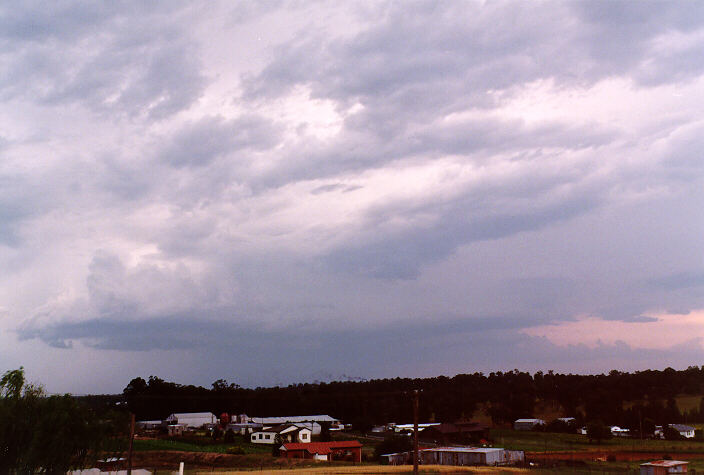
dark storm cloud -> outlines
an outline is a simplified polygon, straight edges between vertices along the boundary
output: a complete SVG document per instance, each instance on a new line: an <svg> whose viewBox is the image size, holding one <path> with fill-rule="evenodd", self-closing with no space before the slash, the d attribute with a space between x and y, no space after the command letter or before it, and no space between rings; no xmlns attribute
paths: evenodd
<svg viewBox="0 0 704 475"><path fill-rule="evenodd" d="M670 290L685 289L704 286L704 271L700 272L692 272L672 274L667 276L651 280L651 283L656 286Z"/></svg>
<svg viewBox="0 0 704 475"><path fill-rule="evenodd" d="M689 351L634 349L623 343L591 347L584 345L558 346L542 338L529 337L514 330L526 323L522 317L496 318L426 324L411 323L391 324L380 328L337 331L300 331L294 328L267 330L258 325L205 321L188 316L172 316L143 320L137 326L132 322L109 319L92 320L37 329L24 329L19 332L20 339L38 338L58 348L71 348L77 341L92 348L131 351L173 350L178 351L197 349L200 356L208 361L205 372L212 380L230 374L236 374L240 384L253 385L298 382L311 379L322 372L330 374L337 380L343 373L366 377L385 377L453 374L464 372L504 370L509 369L571 371L575 364L565 365L565 361L580 361L580 371L606 371L614 368L627 369L641 369L645 367L662 367L662 360L673 366L680 366L703 356L704 352L695 340ZM271 368L263 374L255 368ZM211 381L189 381L206 384Z"/></svg>

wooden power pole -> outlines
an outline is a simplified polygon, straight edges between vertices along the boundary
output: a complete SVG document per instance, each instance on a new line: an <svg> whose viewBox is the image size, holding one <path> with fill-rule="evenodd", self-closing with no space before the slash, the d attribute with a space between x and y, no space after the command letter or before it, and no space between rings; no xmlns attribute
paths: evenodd
<svg viewBox="0 0 704 475"><path fill-rule="evenodd" d="M419 456L418 447L418 423L419 391L414 389L414 400L413 404L414 420L414 430L413 435L414 439L413 446L413 471L414 475L418 475L418 454Z"/></svg>
<svg viewBox="0 0 704 475"><path fill-rule="evenodd" d="M130 437L128 449L128 460L127 475L131 475L132 471L132 462L133 444L135 428L135 414L130 412Z"/></svg>

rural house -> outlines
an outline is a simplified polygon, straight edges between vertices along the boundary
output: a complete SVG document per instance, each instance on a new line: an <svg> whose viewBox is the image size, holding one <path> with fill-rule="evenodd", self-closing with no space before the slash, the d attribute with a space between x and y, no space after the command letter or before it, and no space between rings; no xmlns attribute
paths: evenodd
<svg viewBox="0 0 704 475"><path fill-rule="evenodd" d="M266 428L251 434L250 441L256 444L272 444L279 443L294 442L307 444L311 442L312 437L312 433L311 429L304 427L299 427L294 424L282 424L277 426Z"/></svg>
<svg viewBox="0 0 704 475"><path fill-rule="evenodd" d="M262 424L264 426L272 426L282 424L288 424L293 423L300 426L304 426L310 429L314 435L319 435L321 431L321 423L329 424L331 430L339 430L342 426L340 421L328 415L306 415L302 416L288 416L266 417L252 417L249 422Z"/></svg>

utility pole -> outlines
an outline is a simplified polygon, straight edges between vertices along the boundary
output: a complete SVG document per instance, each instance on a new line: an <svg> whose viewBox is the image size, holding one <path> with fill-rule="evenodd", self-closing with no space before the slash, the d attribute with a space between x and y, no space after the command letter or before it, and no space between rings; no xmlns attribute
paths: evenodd
<svg viewBox="0 0 704 475"><path fill-rule="evenodd" d="M414 444L413 453L413 474L416 475L418 474L418 423L419 391L414 389L414 400L413 404L414 414Z"/></svg>
<svg viewBox="0 0 704 475"><path fill-rule="evenodd" d="M135 428L135 414L130 412L130 437L128 451L128 460L127 475L131 475L132 471L132 462L133 444Z"/></svg>

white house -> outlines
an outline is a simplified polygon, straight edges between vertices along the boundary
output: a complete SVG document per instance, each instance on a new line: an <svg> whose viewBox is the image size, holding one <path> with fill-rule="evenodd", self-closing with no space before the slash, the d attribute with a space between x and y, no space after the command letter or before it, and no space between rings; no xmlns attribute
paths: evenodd
<svg viewBox="0 0 704 475"><path fill-rule="evenodd" d="M200 428L208 424L218 424L218 418L213 413L207 412L200 412L198 413L175 413L170 415L165 421L170 425L179 424L189 428Z"/></svg>
<svg viewBox="0 0 704 475"><path fill-rule="evenodd" d="M250 436L250 442L257 444L267 444L271 445L275 443L310 443L313 435L311 429L303 427L303 428L293 424L283 424L278 426L267 428L254 432Z"/></svg>
<svg viewBox="0 0 704 475"><path fill-rule="evenodd" d="M307 427L312 431L313 435L319 435L321 431L321 422L330 424L330 430L338 430L341 426L341 421L328 415L306 415L304 416L291 416L269 417L252 417L249 422L262 424L264 426L270 426L293 423L299 426Z"/></svg>

